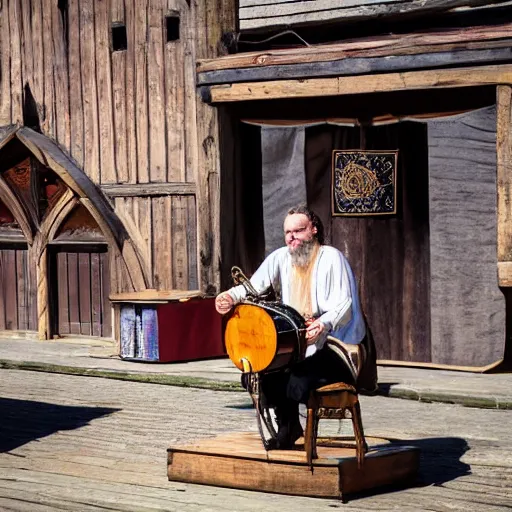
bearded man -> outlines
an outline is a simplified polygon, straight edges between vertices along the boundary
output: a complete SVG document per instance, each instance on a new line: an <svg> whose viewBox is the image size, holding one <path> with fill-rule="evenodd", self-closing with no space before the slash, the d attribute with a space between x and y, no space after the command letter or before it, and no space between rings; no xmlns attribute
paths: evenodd
<svg viewBox="0 0 512 512"><path fill-rule="evenodd" d="M277 438L272 440L272 449L291 449L298 438L303 434L299 419L299 403L306 403L311 391L321 386L336 382L355 384L358 372L354 367L354 361L347 357L347 347L358 345L367 340L366 324L360 305L355 278L348 262L341 252L333 247L324 245L323 226L318 216L304 205L289 209L284 222L284 235L286 246L271 253L249 280L260 294L271 286L281 301L297 310L307 320L306 340L308 345L305 359L284 371L270 372L262 376L261 387L269 406L274 406L278 425ZM216 310L224 315L245 298L247 290L242 286L236 286L216 297ZM376 370L371 371L374 389L376 383ZM376 360L372 357L370 363Z"/></svg>

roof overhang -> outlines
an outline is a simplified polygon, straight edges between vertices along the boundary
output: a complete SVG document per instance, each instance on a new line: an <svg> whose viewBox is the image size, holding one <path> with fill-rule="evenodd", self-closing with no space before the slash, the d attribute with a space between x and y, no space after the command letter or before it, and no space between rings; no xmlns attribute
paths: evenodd
<svg viewBox="0 0 512 512"><path fill-rule="evenodd" d="M352 40L336 44L231 55L215 59L199 61L197 67L197 82L201 89L203 101L210 103L221 103L253 100L329 96L408 89L439 87L459 87L497 83L512 83L512 22L496 26L475 27L439 32L427 32Z"/></svg>

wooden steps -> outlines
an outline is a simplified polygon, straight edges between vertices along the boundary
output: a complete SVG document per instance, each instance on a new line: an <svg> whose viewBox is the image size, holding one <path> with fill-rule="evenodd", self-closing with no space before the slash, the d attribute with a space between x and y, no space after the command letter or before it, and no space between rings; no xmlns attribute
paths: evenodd
<svg viewBox="0 0 512 512"><path fill-rule="evenodd" d="M174 481L303 496L331 498L336 497L342 498L346 495L386 485L402 485L414 480L419 466L419 450L413 447L393 446L387 439L367 437L369 448L363 468L358 469L354 448L337 447L334 439L318 438L318 458L314 461L312 470L307 464L302 439L296 445L296 449L284 451L278 450L266 452L257 433L244 433L238 432L199 441L188 445L173 445L168 450L168 479Z"/></svg>

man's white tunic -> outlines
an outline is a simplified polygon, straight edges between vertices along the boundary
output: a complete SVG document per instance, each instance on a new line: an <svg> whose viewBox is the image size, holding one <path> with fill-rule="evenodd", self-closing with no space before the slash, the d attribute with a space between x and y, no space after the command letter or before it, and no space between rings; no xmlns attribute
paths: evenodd
<svg viewBox="0 0 512 512"><path fill-rule="evenodd" d="M341 252L330 246L321 246L316 260L311 279L311 304L314 317L319 319L325 326L327 331L315 344L317 349L322 348L328 334L346 343L357 344L361 342L366 332L365 324L360 305L355 278L348 262ZM272 285L284 304L290 305L290 277L292 273L292 263L291 256L286 246L275 251L268 256L250 279L253 286L260 294ZM231 288L228 292L237 304L246 297L246 289L241 285ZM307 356L311 355L316 350L312 347L308 347Z"/></svg>

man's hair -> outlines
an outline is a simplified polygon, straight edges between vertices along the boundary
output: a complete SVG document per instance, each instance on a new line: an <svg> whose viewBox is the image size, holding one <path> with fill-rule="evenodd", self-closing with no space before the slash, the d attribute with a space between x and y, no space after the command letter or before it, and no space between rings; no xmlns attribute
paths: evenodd
<svg viewBox="0 0 512 512"><path fill-rule="evenodd" d="M323 224L321 220L315 212L310 209L305 205L299 205L293 207L288 210L287 215L300 214L304 215L311 221L313 226L317 228L316 238L321 245L324 244L324 228Z"/></svg>

